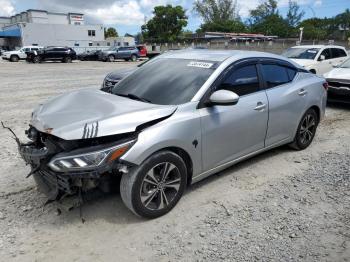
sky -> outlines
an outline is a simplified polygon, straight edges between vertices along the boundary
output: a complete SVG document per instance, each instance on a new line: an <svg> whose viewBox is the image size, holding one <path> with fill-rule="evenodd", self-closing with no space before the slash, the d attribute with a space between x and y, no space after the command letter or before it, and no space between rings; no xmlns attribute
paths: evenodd
<svg viewBox="0 0 350 262"><path fill-rule="evenodd" d="M184 7L189 18L188 25L186 29L194 31L200 26L201 22L200 18L193 12L193 4L194 0L97 0L4 0L0 0L0 16L9 16L30 9L42 9L54 12L79 12L85 14L85 20L87 23L100 24L115 27L120 35L124 35L126 33L135 34L140 31L140 27L146 20L151 18L154 6L167 4L180 5ZM317 17L331 17L339 13L344 12L345 8L350 8L350 0L296 0L305 13L304 18ZM263 0L237 0L240 14L243 20L247 19L249 15L249 10L253 9ZM287 12L288 0L277 0L280 12L283 16Z"/></svg>

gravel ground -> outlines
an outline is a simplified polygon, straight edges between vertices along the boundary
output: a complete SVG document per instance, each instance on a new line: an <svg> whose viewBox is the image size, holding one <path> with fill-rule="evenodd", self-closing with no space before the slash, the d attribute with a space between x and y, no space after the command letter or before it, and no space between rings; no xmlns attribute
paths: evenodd
<svg viewBox="0 0 350 262"><path fill-rule="evenodd" d="M29 170L19 157L13 140L5 130L0 129L1 150L0 201L0 260L27 261L226 261L350 261L350 107L333 105L327 108L326 118L320 125L314 142L308 149L298 152L285 147L278 148L246 161L208 178L190 187L175 209L163 217L153 220L145 220L136 217L125 208L119 195L107 195L88 203L83 207L84 225L79 218L79 210L57 214L55 204L44 206L45 197L37 192L32 179L24 179ZM32 108L52 96L83 87L98 88L106 74L112 70L136 65L133 63L117 62L113 63L91 62L78 62L70 64L50 63L35 65L23 63L0 62L0 120L13 127L22 139Z"/></svg>

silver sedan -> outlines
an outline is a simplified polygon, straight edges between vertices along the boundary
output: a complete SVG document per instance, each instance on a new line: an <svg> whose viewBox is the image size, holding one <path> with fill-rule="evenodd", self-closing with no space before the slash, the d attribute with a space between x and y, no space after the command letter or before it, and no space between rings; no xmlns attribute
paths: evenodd
<svg viewBox="0 0 350 262"><path fill-rule="evenodd" d="M184 50L163 54L142 66L116 84L111 93L88 89L76 91L62 95L39 106L34 110L27 135L34 142L20 145L20 151L25 161L32 166L32 173L39 186L45 184L45 190L50 199L57 199L63 196L84 193L97 187L103 189L114 180L119 178L121 196L127 207L137 215L149 218L159 217L170 211L180 199L187 186L243 160L270 149L286 144L298 150L306 149L314 138L318 124L324 115L327 96L327 85L325 80L305 70L295 63L283 57L267 53L239 51Z"/></svg>

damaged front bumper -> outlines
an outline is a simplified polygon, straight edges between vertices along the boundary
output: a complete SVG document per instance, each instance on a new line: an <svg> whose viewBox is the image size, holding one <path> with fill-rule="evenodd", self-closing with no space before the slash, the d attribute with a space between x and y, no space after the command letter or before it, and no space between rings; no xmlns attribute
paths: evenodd
<svg viewBox="0 0 350 262"><path fill-rule="evenodd" d="M35 181L38 187L39 191L45 194L49 200L59 200L66 196L88 191L95 188L99 188L104 192L108 192L112 190L111 186L114 184L112 180L118 179L121 172L118 170L126 170L126 164L119 161L106 161L96 167L79 170L62 170L59 172L54 170L50 167L50 163L55 159L61 159L56 156L69 155L68 153L53 154L45 147L38 148L35 143L24 144L20 143L18 145L20 154L24 161L31 166L31 172L27 175L29 176L33 175ZM87 147L91 149L95 147Z"/></svg>

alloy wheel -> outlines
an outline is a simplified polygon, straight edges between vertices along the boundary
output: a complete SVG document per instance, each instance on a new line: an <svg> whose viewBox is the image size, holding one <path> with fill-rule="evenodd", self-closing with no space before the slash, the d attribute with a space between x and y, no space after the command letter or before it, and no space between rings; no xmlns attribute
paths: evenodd
<svg viewBox="0 0 350 262"><path fill-rule="evenodd" d="M142 204L144 207L150 210L160 210L166 208L176 197L179 191L181 183L181 177L179 169L173 164L169 162L163 162L151 168L143 178L142 185L140 191L140 196Z"/></svg>
<svg viewBox="0 0 350 262"><path fill-rule="evenodd" d="M301 125L300 130L300 141L302 144L306 144L310 142L312 140L315 133L316 128L317 124L316 120L313 114L307 114L304 118Z"/></svg>

